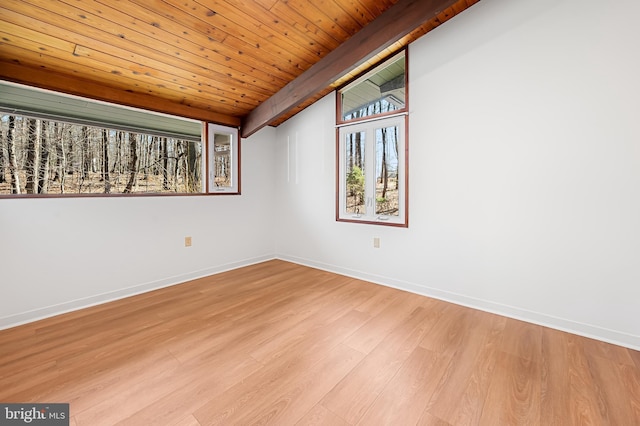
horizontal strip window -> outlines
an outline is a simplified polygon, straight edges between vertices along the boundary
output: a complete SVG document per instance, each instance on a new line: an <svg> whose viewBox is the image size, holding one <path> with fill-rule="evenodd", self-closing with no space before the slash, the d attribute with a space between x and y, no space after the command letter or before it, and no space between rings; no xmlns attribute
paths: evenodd
<svg viewBox="0 0 640 426"><path fill-rule="evenodd" d="M12 115L0 115L0 198L20 196L60 196L134 194L240 194L240 147L238 129L207 123L203 140L196 142L141 133L128 132L101 127L79 125Z"/></svg>
<svg viewBox="0 0 640 426"><path fill-rule="evenodd" d="M126 132L141 133L162 137L173 138L195 142L201 142L202 122L194 120L102 102L7 82L0 81L0 114L22 116L50 121L62 122L87 126L105 127Z"/></svg>
<svg viewBox="0 0 640 426"><path fill-rule="evenodd" d="M166 195L181 194L240 195L240 150L239 129L101 102L0 81L0 198L46 196L92 196L124 194Z"/></svg>

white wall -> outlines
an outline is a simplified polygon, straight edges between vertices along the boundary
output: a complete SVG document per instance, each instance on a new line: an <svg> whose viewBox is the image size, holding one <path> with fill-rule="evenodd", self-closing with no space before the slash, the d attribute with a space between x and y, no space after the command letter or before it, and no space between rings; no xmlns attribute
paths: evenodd
<svg viewBox="0 0 640 426"><path fill-rule="evenodd" d="M0 328L172 284L272 258L274 254L273 214L274 146L275 130L269 127L242 142L242 196L37 199L0 200ZM193 245L189 249L184 247L184 236L193 236Z"/></svg>
<svg viewBox="0 0 640 426"><path fill-rule="evenodd" d="M277 128L278 201L282 211L276 249L282 258L378 282L640 349L640 86L640 57L638 53L640 1L623 0L607 5L595 0L484 0L410 46L410 227L403 229L334 222L335 157L334 102L333 94ZM381 249L373 249L373 236L381 237Z"/></svg>

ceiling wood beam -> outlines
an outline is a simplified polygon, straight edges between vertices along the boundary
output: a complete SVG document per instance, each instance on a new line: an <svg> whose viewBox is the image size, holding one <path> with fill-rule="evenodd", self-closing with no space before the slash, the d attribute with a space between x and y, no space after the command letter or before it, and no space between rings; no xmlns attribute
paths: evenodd
<svg viewBox="0 0 640 426"><path fill-rule="evenodd" d="M8 62L0 62L0 78L11 82L24 84L54 91L148 110L235 127L239 127L241 120L237 117L231 116L201 109L184 104L137 92L119 89L90 81L81 81L76 78L49 71Z"/></svg>
<svg viewBox="0 0 640 426"><path fill-rule="evenodd" d="M458 0L401 0L307 70L257 107L244 119L242 126L242 137L248 137L277 119L320 91L326 88L343 75L363 63L411 32L427 21L434 18L438 13L455 4Z"/></svg>

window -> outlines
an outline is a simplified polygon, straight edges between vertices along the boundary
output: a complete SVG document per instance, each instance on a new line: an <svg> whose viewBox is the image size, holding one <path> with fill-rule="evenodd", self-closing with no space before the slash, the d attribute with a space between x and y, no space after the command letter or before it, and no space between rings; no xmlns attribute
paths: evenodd
<svg viewBox="0 0 640 426"><path fill-rule="evenodd" d="M402 142L405 138L405 116L395 116L380 120L370 121L340 128L338 148L339 152L339 219L401 225L405 225L406 209L406 189L405 184L406 162L404 145Z"/></svg>
<svg viewBox="0 0 640 426"><path fill-rule="evenodd" d="M207 129L208 150L209 154L208 159L208 168L209 172L208 183L208 193L225 193L229 194L233 193L237 194L240 192L239 171L239 134L238 129L212 124L208 124Z"/></svg>
<svg viewBox="0 0 640 426"><path fill-rule="evenodd" d="M343 88L338 90L337 120L338 124L356 121L372 117L388 115L407 110L407 104L406 87L407 83L406 62L406 52L402 52L349 83Z"/></svg>
<svg viewBox="0 0 640 426"><path fill-rule="evenodd" d="M408 199L407 151L406 134L408 121L406 95L406 54L402 53L384 63L338 91L337 192L336 217L338 221L360 222L408 227L407 213Z"/></svg>
<svg viewBox="0 0 640 426"><path fill-rule="evenodd" d="M211 124L204 125L200 122L68 96L0 81L0 198L21 194L35 195L122 194L239 194L239 146L238 129Z"/></svg>

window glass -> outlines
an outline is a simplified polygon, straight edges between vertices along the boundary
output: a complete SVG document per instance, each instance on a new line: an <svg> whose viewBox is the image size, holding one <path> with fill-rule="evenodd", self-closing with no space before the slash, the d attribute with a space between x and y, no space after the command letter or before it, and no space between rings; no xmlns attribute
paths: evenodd
<svg viewBox="0 0 640 426"><path fill-rule="evenodd" d="M407 87L407 52L403 51L337 91L337 107L336 124L338 128L337 155L337 171L336 220L340 221L408 227L408 189L407 128L408 122Z"/></svg>
<svg viewBox="0 0 640 426"><path fill-rule="evenodd" d="M338 91L340 115L338 121L343 122L392 113L406 110L406 66L405 53L401 53Z"/></svg>
<svg viewBox="0 0 640 426"><path fill-rule="evenodd" d="M209 123L207 127L207 134L209 151L208 166L209 173L208 184L208 193L234 193L238 195L240 186L239 177L240 166L239 159L240 155L239 134L238 129Z"/></svg>
<svg viewBox="0 0 640 426"><path fill-rule="evenodd" d="M198 193L203 192L202 163L202 143L193 141L93 126L46 120L14 115L2 115L1 120L0 159L0 195L21 194L102 194L125 193Z"/></svg>
<svg viewBox="0 0 640 426"><path fill-rule="evenodd" d="M407 119L406 115L399 115L343 126L339 128L338 150L340 154L338 160L338 192L337 220L407 226L407 172L406 141L405 135Z"/></svg>
<svg viewBox="0 0 640 426"><path fill-rule="evenodd" d="M187 139L99 126L52 120L12 114L0 115L0 198L21 195L135 194L160 194L239 193L239 149L238 129L208 123L209 142L205 143L191 136Z"/></svg>
<svg viewBox="0 0 640 426"><path fill-rule="evenodd" d="M376 185L375 196L376 214L381 215L399 216L399 195L398 168L399 164L398 159L398 150L399 144L398 139L399 131L398 126L375 128L376 148Z"/></svg>
<svg viewBox="0 0 640 426"><path fill-rule="evenodd" d="M232 153L231 146L232 139L230 134L214 133L213 141L214 139L214 160L213 164L214 182L214 187L230 188L232 185Z"/></svg>
<svg viewBox="0 0 640 426"><path fill-rule="evenodd" d="M347 133L345 136L345 146L346 167L344 170L345 174L344 178L346 182L346 191L344 195L345 199L347 213L358 214L362 214L366 213L365 198L365 142L366 136L365 132L359 131Z"/></svg>

